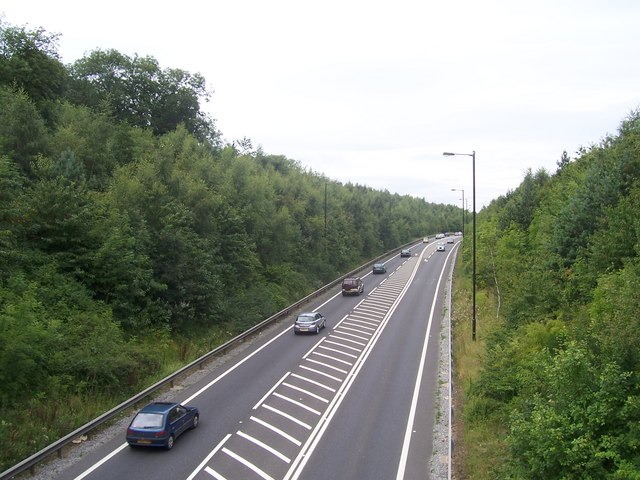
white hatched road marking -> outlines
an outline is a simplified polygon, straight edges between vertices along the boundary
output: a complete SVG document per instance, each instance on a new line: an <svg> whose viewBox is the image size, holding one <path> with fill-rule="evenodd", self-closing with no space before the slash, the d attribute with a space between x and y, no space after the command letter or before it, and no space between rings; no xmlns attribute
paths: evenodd
<svg viewBox="0 0 640 480"><path fill-rule="evenodd" d="M310 407L298 401L276 392L274 392L273 395L284 400L300 407L317 415L321 415L321 412Z"/></svg>
<svg viewBox="0 0 640 480"><path fill-rule="evenodd" d="M298 391L317 399L325 403L329 403L327 399L309 391L302 388L286 382L283 382L282 385Z"/></svg>
<svg viewBox="0 0 640 480"><path fill-rule="evenodd" d="M186 480L192 480L197 474L223 446L231 436L230 434L227 434L209 454L205 458L195 470L191 474ZM224 479L224 477L220 476L215 478ZM214 470L208 469L212 471L207 473L215 472Z"/></svg>
<svg viewBox="0 0 640 480"><path fill-rule="evenodd" d="M262 407L271 411L283 417L288 419L297 424L309 430L313 427L287 413L273 407L265 403L266 404L262 404Z"/></svg>
<svg viewBox="0 0 640 480"><path fill-rule="evenodd" d="M371 325L376 326L380 324L381 319L378 315L373 319L363 315L354 315L350 317L349 316L349 321L356 321Z"/></svg>
<svg viewBox="0 0 640 480"><path fill-rule="evenodd" d="M300 365L300 368L310 371L311 371L320 375L330 378L339 382L342 382L343 380L337 377L333 376L321 371L304 365Z"/></svg>
<svg viewBox="0 0 640 480"><path fill-rule="evenodd" d="M384 305L379 307L376 305L367 305L366 308L362 313L373 312L375 312L379 314L379 316L384 316L384 315L388 310L388 305Z"/></svg>
<svg viewBox="0 0 640 480"><path fill-rule="evenodd" d="M358 357L358 356L353 354L347 353L338 349L322 345L318 347L321 349L326 350L338 353L342 355L345 355L355 359L359 358ZM326 342L324 343L328 343L330 342Z"/></svg>
<svg viewBox="0 0 640 480"><path fill-rule="evenodd" d="M307 361L315 364L324 366L325 367L339 372L344 374L348 374L348 371L319 361L311 359L307 359Z"/></svg>
<svg viewBox="0 0 640 480"><path fill-rule="evenodd" d="M219 480L227 480L226 477L223 476L218 473L208 466L206 468L205 466L205 471L216 479Z"/></svg>
<svg viewBox="0 0 640 480"><path fill-rule="evenodd" d="M344 332L344 330L357 332L362 333L360 329L351 328L343 326L340 327L340 332L344 334L351 335L357 338L359 338L366 341L368 340L368 338L360 335L350 334L346 332Z"/></svg>
<svg viewBox="0 0 640 480"><path fill-rule="evenodd" d="M292 373L291 376L323 388L332 392L333 392L337 391L333 388L316 381L300 375Z"/></svg>
<svg viewBox="0 0 640 480"><path fill-rule="evenodd" d="M343 332L335 332L330 334L330 337L333 338L340 340L349 342L354 343L361 346L366 346L366 343L359 342L354 340L338 336ZM350 334L346 333L346 335L355 336Z"/></svg>
<svg viewBox="0 0 640 480"><path fill-rule="evenodd" d="M259 402L256 403L252 409L254 410L258 408L272 393L277 388L279 384L283 382L285 378L289 375L289 372L287 372L265 395L261 398Z"/></svg>
<svg viewBox="0 0 640 480"><path fill-rule="evenodd" d="M245 433L241 431L238 431L237 434L242 437L267 451L287 463L290 463L291 460L280 452L261 441L252 436Z"/></svg>
<svg viewBox="0 0 640 480"><path fill-rule="evenodd" d="M250 419L270 430L278 434L284 438L295 444L296 446L300 446L302 442L296 439L292 436L272 425L256 417L252 416L251 415Z"/></svg>
<svg viewBox="0 0 640 480"><path fill-rule="evenodd" d="M321 357L330 359L340 363L342 363L348 366L352 366L354 362L350 362L345 360L339 359L332 355L325 354L318 352L314 352L314 355L320 356Z"/></svg>
<svg viewBox="0 0 640 480"><path fill-rule="evenodd" d="M325 343L336 345L341 347L359 352L363 351L362 350L355 347L345 345L341 343L330 340L326 340Z"/></svg>
<svg viewBox="0 0 640 480"><path fill-rule="evenodd" d="M236 460L249 468L260 476L266 480L275 480L270 476L268 474L252 463L239 455L226 448L223 448L222 451Z"/></svg>
<svg viewBox="0 0 640 480"><path fill-rule="evenodd" d="M352 321L348 322L345 322L345 325L348 325L356 327L362 330L362 329L367 330L373 332L375 332L376 328L370 327L363 325L359 324L362 322L356 321Z"/></svg>

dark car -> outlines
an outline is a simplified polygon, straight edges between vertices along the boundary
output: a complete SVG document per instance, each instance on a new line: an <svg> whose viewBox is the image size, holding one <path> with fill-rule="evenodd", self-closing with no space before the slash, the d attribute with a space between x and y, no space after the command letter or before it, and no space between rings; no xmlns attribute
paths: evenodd
<svg viewBox="0 0 640 480"><path fill-rule="evenodd" d="M297 315L294 324L294 334L303 333L313 333L318 334L322 328L324 328L326 324L326 318L318 312L308 312Z"/></svg>
<svg viewBox="0 0 640 480"><path fill-rule="evenodd" d="M342 283L342 296L351 295L359 295L364 292L364 285L362 280L358 277L350 277L344 279Z"/></svg>
<svg viewBox="0 0 640 480"><path fill-rule="evenodd" d="M377 263L373 265L372 273L375 274L382 274L386 273L386 266L382 263Z"/></svg>
<svg viewBox="0 0 640 480"><path fill-rule="evenodd" d="M197 408L170 402L154 402L146 406L138 412L129 425L126 435L126 440L130 446L135 447L140 446L172 448L176 439L186 431L197 427L199 422L199 412Z"/></svg>
<svg viewBox="0 0 640 480"><path fill-rule="evenodd" d="M407 249L403 249L400 254L401 257L412 257L411 250Z"/></svg>

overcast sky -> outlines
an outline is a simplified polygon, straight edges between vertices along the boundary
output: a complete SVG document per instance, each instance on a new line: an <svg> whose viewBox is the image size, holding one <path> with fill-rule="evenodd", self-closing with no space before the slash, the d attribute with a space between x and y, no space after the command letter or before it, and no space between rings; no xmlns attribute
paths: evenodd
<svg viewBox="0 0 640 480"><path fill-rule="evenodd" d="M640 2L636 0L482 0L435 1L429 0L362 1L358 0L185 0L174 2L137 0L100 2L53 0L0 0L0 14L8 24L60 34L59 53L67 65L96 49L115 49L126 55L154 56L163 68L178 68L203 75L213 96L205 107L227 141L248 137L267 154L283 155L333 179L424 198L430 202L460 205L461 188L471 209L472 187L472 157L443 157L441 152L476 153L476 192L478 209L518 186L528 169L554 171L564 149L573 159L578 148L598 144L607 134L616 134L620 123L640 105Z"/></svg>

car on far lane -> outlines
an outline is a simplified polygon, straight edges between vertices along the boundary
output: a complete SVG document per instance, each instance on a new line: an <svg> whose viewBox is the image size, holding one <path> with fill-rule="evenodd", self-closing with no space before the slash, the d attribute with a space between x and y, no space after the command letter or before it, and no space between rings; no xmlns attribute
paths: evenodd
<svg viewBox="0 0 640 480"><path fill-rule="evenodd" d="M294 322L294 334L305 333L313 333L318 334L322 328L326 327L326 318L318 312L307 312L298 314Z"/></svg>
<svg viewBox="0 0 640 480"><path fill-rule="evenodd" d="M412 257L411 250L407 249L402 249L400 255L402 257Z"/></svg>
<svg viewBox="0 0 640 480"><path fill-rule="evenodd" d="M449 244L453 244L454 243L454 239L451 237L450 236L447 240L448 245Z"/></svg>
<svg viewBox="0 0 640 480"><path fill-rule="evenodd" d="M382 274L386 273L386 268L385 264L381 263L377 263L373 265L373 268L372 273L375 274Z"/></svg>
<svg viewBox="0 0 640 480"><path fill-rule="evenodd" d="M445 251L445 247L444 243L439 243L437 246L437 251L439 252L443 252Z"/></svg>
<svg viewBox="0 0 640 480"><path fill-rule="evenodd" d="M186 406L171 402L153 402L141 409L132 420L126 432L126 441L132 447L144 446L151 447L162 447L169 450L173 448L175 440L186 431L197 427L199 423L199 410L195 407Z"/></svg>

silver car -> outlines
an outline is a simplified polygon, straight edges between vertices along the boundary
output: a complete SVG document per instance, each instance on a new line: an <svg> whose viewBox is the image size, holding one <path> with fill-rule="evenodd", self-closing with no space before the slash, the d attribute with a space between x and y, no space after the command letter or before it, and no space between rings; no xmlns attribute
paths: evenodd
<svg viewBox="0 0 640 480"><path fill-rule="evenodd" d="M324 328L326 324L326 318L318 312L306 312L298 315L295 320L294 325L294 334L305 333L313 333L318 334L322 328Z"/></svg>

